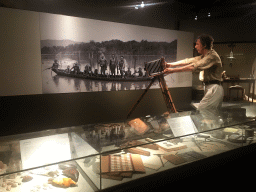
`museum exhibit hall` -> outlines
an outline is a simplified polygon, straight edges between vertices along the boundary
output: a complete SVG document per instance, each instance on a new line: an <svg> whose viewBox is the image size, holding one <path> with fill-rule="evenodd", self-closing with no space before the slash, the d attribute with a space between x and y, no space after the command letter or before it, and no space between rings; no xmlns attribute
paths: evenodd
<svg viewBox="0 0 256 192"><path fill-rule="evenodd" d="M130 0L110 1L96 0L92 1L76 0L51 1L47 0L0 0L0 87L1 124L0 137L0 192L38 192L42 191L63 192L80 192L109 191L113 192L172 190L188 187L194 190L220 190L224 185L232 190L240 186L246 189L253 186L254 178L251 173L255 172L256 133L256 35L256 0L216 0L205 3L180 0L156 0L140 1Z"/></svg>

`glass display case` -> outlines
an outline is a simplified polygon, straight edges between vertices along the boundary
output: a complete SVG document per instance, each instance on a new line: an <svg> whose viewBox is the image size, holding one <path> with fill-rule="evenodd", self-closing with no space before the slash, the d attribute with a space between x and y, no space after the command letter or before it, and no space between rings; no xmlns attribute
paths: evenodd
<svg viewBox="0 0 256 192"><path fill-rule="evenodd" d="M255 116L256 118L256 107L252 104L229 105L223 106L221 110L217 111L210 110L200 111L191 111L167 114L167 113L156 116L149 115L141 118L130 119L120 122L112 122L97 124L92 124L58 129L54 129L31 133L4 137L0 137L0 192L11 191L27 192L30 191L98 191L106 189L167 170L171 170L178 167L195 161L199 161L209 157L255 143L254 133L256 129Z"/></svg>

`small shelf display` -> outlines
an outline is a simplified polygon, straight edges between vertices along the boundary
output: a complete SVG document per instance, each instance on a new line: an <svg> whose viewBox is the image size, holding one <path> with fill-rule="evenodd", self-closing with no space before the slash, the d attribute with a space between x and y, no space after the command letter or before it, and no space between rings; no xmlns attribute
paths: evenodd
<svg viewBox="0 0 256 192"><path fill-rule="evenodd" d="M254 135L256 130L256 125L255 121L256 113L256 107L252 104L243 104L239 105L223 107L218 113L211 111L193 111L165 114L130 119L120 122L114 122L84 125L58 129L47 130L39 132L8 136L0 138L0 192L13 191L11 192L62 191L99 191L127 183L131 181L164 171L207 158L248 145L252 144L256 142Z"/></svg>

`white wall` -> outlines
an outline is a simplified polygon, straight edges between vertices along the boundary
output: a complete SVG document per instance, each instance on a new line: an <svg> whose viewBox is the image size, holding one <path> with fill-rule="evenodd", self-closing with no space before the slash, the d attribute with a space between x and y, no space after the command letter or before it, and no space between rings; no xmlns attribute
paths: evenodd
<svg viewBox="0 0 256 192"><path fill-rule="evenodd" d="M9 95L41 94L42 92L41 63L40 42L39 19L39 13L27 11L16 10L4 8L0 8L0 67L1 65L0 74L0 95L4 96Z"/></svg>

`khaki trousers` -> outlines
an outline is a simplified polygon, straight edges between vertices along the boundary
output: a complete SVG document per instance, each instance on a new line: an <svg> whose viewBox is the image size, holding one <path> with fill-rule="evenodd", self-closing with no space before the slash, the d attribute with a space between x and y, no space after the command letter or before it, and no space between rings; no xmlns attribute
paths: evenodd
<svg viewBox="0 0 256 192"><path fill-rule="evenodd" d="M205 85L205 89L204 92L205 92L204 96L200 102L198 108L198 110L209 109L214 109L212 110L220 109L220 108L222 105L222 103L224 95L224 90L222 86L218 84L211 84L209 85Z"/></svg>

